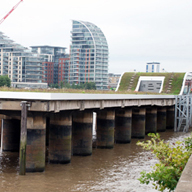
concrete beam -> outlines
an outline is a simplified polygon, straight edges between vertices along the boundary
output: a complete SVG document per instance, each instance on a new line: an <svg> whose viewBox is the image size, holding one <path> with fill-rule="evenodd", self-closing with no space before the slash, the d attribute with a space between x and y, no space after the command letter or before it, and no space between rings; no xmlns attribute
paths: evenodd
<svg viewBox="0 0 192 192"><path fill-rule="evenodd" d="M132 99L134 98L128 99L118 99L118 96L117 99L109 99L91 100L88 98L84 100L79 100L78 98L75 100L56 100L44 101L32 100L27 102L30 102L30 107L27 111L52 112L59 112L65 110L80 110L80 111L88 109L101 109L108 108L121 107L121 108L133 106L155 106L153 105L160 106L169 106L174 105L175 101L176 100L172 98L162 99L149 98L145 99L139 98ZM21 107L20 106L21 100L8 100L10 101L4 100L0 100L0 111L21 111Z"/></svg>

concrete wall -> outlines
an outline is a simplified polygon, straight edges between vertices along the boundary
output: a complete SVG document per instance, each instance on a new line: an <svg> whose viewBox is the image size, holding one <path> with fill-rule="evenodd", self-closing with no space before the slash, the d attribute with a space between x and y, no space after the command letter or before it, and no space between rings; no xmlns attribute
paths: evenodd
<svg viewBox="0 0 192 192"><path fill-rule="evenodd" d="M178 183L176 188L175 191L176 192L191 192L192 190L192 156L191 156L188 161L188 162L183 171Z"/></svg>

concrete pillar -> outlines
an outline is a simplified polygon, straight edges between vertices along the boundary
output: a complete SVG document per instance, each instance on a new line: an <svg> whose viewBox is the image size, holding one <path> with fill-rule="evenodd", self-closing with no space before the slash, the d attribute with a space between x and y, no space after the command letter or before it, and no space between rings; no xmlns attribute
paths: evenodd
<svg viewBox="0 0 192 192"><path fill-rule="evenodd" d="M175 106L168 106L167 108L167 112L166 116L167 114L166 119L166 129L174 129L174 125L175 113Z"/></svg>
<svg viewBox="0 0 192 192"><path fill-rule="evenodd" d="M166 107L158 107L157 110L157 132L162 132L166 131Z"/></svg>
<svg viewBox="0 0 192 192"><path fill-rule="evenodd" d="M97 112L97 147L100 148L113 148L114 144L114 136L115 118L115 110L113 109L104 109Z"/></svg>
<svg viewBox="0 0 192 192"><path fill-rule="evenodd" d="M146 134L151 133L156 133L157 131L157 108L155 107L147 107L146 110L146 117L145 128L145 132Z"/></svg>
<svg viewBox="0 0 192 192"><path fill-rule="evenodd" d="M46 117L46 147L50 146L49 145L49 136L50 122L50 117Z"/></svg>
<svg viewBox="0 0 192 192"><path fill-rule="evenodd" d="M49 162L52 163L58 163L62 164L69 163L71 160L71 149L72 125L72 118L71 113L67 112L61 112L63 113L55 114L51 115L50 119L49 132Z"/></svg>
<svg viewBox="0 0 192 192"><path fill-rule="evenodd" d="M137 107L139 108L133 108L132 111L132 138L144 138L145 136L145 120L146 108L142 107Z"/></svg>
<svg viewBox="0 0 192 192"><path fill-rule="evenodd" d="M46 142L45 138L46 134L46 118L41 114L40 114L37 113L32 116L27 117L27 137L26 156L26 171L29 172L40 172L44 171L45 167L45 148Z"/></svg>
<svg viewBox="0 0 192 192"><path fill-rule="evenodd" d="M116 143L130 143L131 141L131 136L132 120L132 109L130 108L125 108L123 109L117 109L115 113L115 139Z"/></svg>
<svg viewBox="0 0 192 192"><path fill-rule="evenodd" d="M2 151L13 151L11 152L19 151L20 139L20 120L12 119L3 119L2 122L2 138Z"/></svg>
<svg viewBox="0 0 192 192"><path fill-rule="evenodd" d="M1 146L1 135L2 123L2 119L0 119L0 148Z"/></svg>
<svg viewBox="0 0 192 192"><path fill-rule="evenodd" d="M78 111L73 114L72 129L72 141L73 151L73 155L85 156L93 154L92 153L92 132L93 116L93 112L91 111Z"/></svg>

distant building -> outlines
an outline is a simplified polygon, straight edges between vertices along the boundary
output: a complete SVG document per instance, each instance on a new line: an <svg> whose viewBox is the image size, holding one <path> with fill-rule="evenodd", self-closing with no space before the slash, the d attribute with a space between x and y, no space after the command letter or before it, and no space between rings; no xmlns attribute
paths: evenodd
<svg viewBox="0 0 192 192"><path fill-rule="evenodd" d="M72 37L70 49L70 55L69 76L69 80L70 84L77 84L89 82L95 82L97 89L107 89L108 77L108 46L107 41L103 33L100 28L93 24L88 22L73 20L72 31Z"/></svg>
<svg viewBox="0 0 192 192"><path fill-rule="evenodd" d="M43 57L45 62L53 62L55 60L55 56L62 55L60 54L65 54L65 52L66 48L64 47L52 46L44 45L42 46L31 46L33 54L34 53L36 53L41 55L41 57Z"/></svg>
<svg viewBox="0 0 192 192"><path fill-rule="evenodd" d="M26 88L31 89L47 89L48 88L48 84L46 83L35 83L27 82L29 83L25 82L12 82L11 85L11 87L23 89L22 88L28 89Z"/></svg>
<svg viewBox="0 0 192 192"><path fill-rule="evenodd" d="M43 59L39 56L38 55L33 53L28 49L18 44L11 40L1 32L0 33L0 75L8 75L12 82L26 82L37 83L41 83L43 78L42 67L42 63Z"/></svg>
<svg viewBox="0 0 192 192"><path fill-rule="evenodd" d="M44 75L43 82L45 82L49 84L59 84L62 80L63 82L68 81L68 71L69 59L69 55L65 53L66 48L65 47L51 46L45 45L43 46L31 46L32 50L33 53L37 53L38 54L44 59L43 66L43 73Z"/></svg>
<svg viewBox="0 0 192 192"><path fill-rule="evenodd" d="M160 63L158 62L150 62L146 64L146 72L150 72L155 73L155 72L159 73L160 71Z"/></svg>
<svg viewBox="0 0 192 192"><path fill-rule="evenodd" d="M43 62L42 65L43 65L42 70L43 68L43 76L44 74L43 78L43 82L45 82L49 84L49 85L54 83L53 79L54 75L54 62Z"/></svg>
<svg viewBox="0 0 192 192"><path fill-rule="evenodd" d="M66 57L61 58L63 57L59 58L58 73L58 84L61 82L68 82L69 74L69 64L70 58L68 57L64 58Z"/></svg>
<svg viewBox="0 0 192 192"><path fill-rule="evenodd" d="M111 88L116 88L119 81L119 79L121 75L120 74L116 74L110 73L108 75L108 86L109 90Z"/></svg>

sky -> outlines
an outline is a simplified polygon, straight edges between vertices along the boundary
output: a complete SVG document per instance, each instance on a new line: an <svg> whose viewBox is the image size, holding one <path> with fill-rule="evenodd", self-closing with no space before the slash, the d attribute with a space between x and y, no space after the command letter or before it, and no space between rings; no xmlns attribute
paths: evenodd
<svg viewBox="0 0 192 192"><path fill-rule="evenodd" d="M26 47L37 45L45 45L66 47L68 53L71 39L72 20L79 20L91 22L100 28L103 32L107 40L109 48L109 72L118 74L135 70L138 72L144 72L146 67L146 62L161 62L161 68L163 68L168 72L179 72L192 71L192 0L88 0L72 0L68 1L62 0L24 0L0 26L0 31L16 42ZM19 0L0 0L0 19L6 15Z"/></svg>

